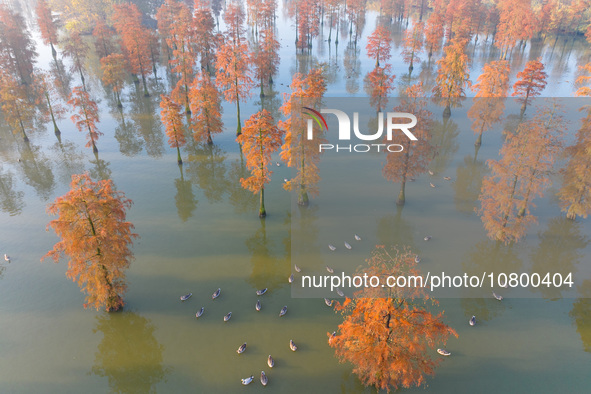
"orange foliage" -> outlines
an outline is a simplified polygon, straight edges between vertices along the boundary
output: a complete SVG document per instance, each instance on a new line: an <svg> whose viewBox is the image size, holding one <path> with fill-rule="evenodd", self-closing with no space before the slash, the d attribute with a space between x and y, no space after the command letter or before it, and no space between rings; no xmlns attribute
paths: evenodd
<svg viewBox="0 0 591 394"><path fill-rule="evenodd" d="M100 59L109 55L114 52L114 46L113 41L114 31L110 27L106 25L105 21L99 18L93 30L93 36L95 39L95 49Z"/></svg>
<svg viewBox="0 0 591 394"><path fill-rule="evenodd" d="M25 85L20 84L14 77L4 70L0 70L0 106L2 110L2 115L11 128L15 136L19 130L21 131L24 141L28 142L28 138L25 132L25 123L29 122L35 113L35 108L32 102L28 99Z"/></svg>
<svg viewBox="0 0 591 394"><path fill-rule="evenodd" d="M279 57L278 53L280 46L279 42L275 39L274 27L271 27L262 31L258 49L254 55L255 77L259 82L260 88L260 97L264 96L263 88L267 82L270 86L272 83L272 77L276 74L279 67Z"/></svg>
<svg viewBox="0 0 591 394"><path fill-rule="evenodd" d="M501 50L500 58L505 60L509 51L515 44L517 40L526 40L532 37L536 30L536 22L532 8L532 4L531 0L498 0L497 7L499 11L500 19L495 37L495 45Z"/></svg>
<svg viewBox="0 0 591 394"><path fill-rule="evenodd" d="M19 78L21 82L26 84L30 82L34 62L37 55L35 51L35 44L28 31L24 18L19 14L13 11L6 4L0 4L0 68L12 74L15 78Z"/></svg>
<svg viewBox="0 0 591 394"><path fill-rule="evenodd" d="M454 40L444 49L445 55L437 63L439 66L434 93L444 99L446 106L446 111L450 111L451 106L455 106L459 98L465 96L465 88L469 88L471 84L469 80L468 57L465 52L466 41L462 40Z"/></svg>
<svg viewBox="0 0 591 394"><path fill-rule="evenodd" d="M315 195L319 192L317 185L320 179L318 172L318 164L321 157L317 146L325 140L317 129L312 140L306 139L306 123L302 115L303 106L314 106L321 98L326 90L326 84L321 67L310 71L306 77L299 73L294 74L291 85L292 94L284 96L284 103L280 109L287 120L279 122L279 126L285 133L285 141L280 154L281 159L286 162L288 167L295 167L295 177L284 184L284 188L291 191L298 188L298 205L309 205L309 194Z"/></svg>
<svg viewBox="0 0 591 394"><path fill-rule="evenodd" d="M161 118L165 128L165 132L169 139L169 144L171 148L177 148L177 154L178 164L182 166L182 161L180 153L180 147L184 146L186 143L183 126L181 112L180 114L181 108L178 104L171 100L169 96L161 95L161 100L160 105L161 109Z"/></svg>
<svg viewBox="0 0 591 394"><path fill-rule="evenodd" d="M120 94L123 87L126 74L126 60L124 55L114 53L102 58L101 57L102 80L105 85L111 86L117 98L118 106L123 107L120 99Z"/></svg>
<svg viewBox="0 0 591 394"><path fill-rule="evenodd" d="M271 114L264 109L253 115L246 121L242 134L237 137L237 140L242 146L243 151L246 157L246 164L252 174L249 178L240 178L241 186L255 193L260 193L260 202L259 217L266 217L266 211L264 205L264 189L266 184L270 182L272 171L268 168L271 161L271 154L281 148L282 131L276 126Z"/></svg>
<svg viewBox="0 0 591 394"><path fill-rule="evenodd" d="M428 56L430 61L430 59L433 53L439 51L444 34L443 17L436 9L434 12L432 12L426 23L425 32L425 46L429 48Z"/></svg>
<svg viewBox="0 0 591 394"><path fill-rule="evenodd" d="M184 104L186 113L190 113L189 98L189 89L193 76L193 70L197 55L193 49L193 23L191 11L186 5L181 4L176 15L174 15L174 22L170 29L171 36L167 39L169 47L173 48L173 58L169 61L172 66L172 71L180 75L179 79L171 94L173 99Z"/></svg>
<svg viewBox="0 0 591 394"><path fill-rule="evenodd" d="M35 10L37 15L37 23L40 30L41 35L44 45L50 45L52 50L52 54L55 58L56 52L53 44L58 42L57 33L57 28L54 21L53 22L52 12L50 8L45 0L38 0L37 5Z"/></svg>
<svg viewBox="0 0 591 394"><path fill-rule="evenodd" d="M519 241L525 234L530 224L536 222L536 218L530 214L530 209L533 205L532 201L534 197L541 196L550 184L550 174L557 154L561 148L561 140L564 124L562 117L556 114L556 107L539 112L532 120L520 124L516 133L508 135L500 152L501 158L497 160L489 160L488 164L491 169L491 174L483 179L480 198L481 206L478 212L490 239L508 243L515 241Z"/></svg>
<svg viewBox="0 0 591 394"><path fill-rule="evenodd" d="M518 79L513 86L513 91L512 96L519 96L522 103L523 103L521 112L524 113L527 105L528 99L531 97L539 96L542 90L545 88L547 75L544 71L544 66L539 59L526 62L525 69L517 74Z"/></svg>
<svg viewBox="0 0 591 394"><path fill-rule="evenodd" d="M73 71L71 72L78 71L80 75L82 84L85 85L85 80L83 72L84 67L84 63L86 59L88 54L89 48L78 31L71 31L67 37L64 46L64 54L72 59L71 70Z"/></svg>
<svg viewBox="0 0 591 394"><path fill-rule="evenodd" d="M405 63L409 63L409 72L412 72L413 68L413 63L416 56L417 60L422 51L423 43L423 30L424 26L422 22L419 22L414 25L412 29L407 29L404 34L402 55Z"/></svg>
<svg viewBox="0 0 591 394"><path fill-rule="evenodd" d="M99 122L98 107L96 102L91 99L87 91L81 86L76 86L70 94L68 104L72 106L77 113L73 114L71 118L80 132L88 132L87 137L88 141L85 147L93 147L93 152L98 153L96 142L101 134L95 124Z"/></svg>
<svg viewBox="0 0 591 394"><path fill-rule="evenodd" d="M195 0L194 6L193 25L194 34L193 43L195 46L195 51L200 54L201 68L207 70L208 72L212 72L212 68L215 64L215 51L220 41L220 37L214 33L215 23L207 0Z"/></svg>
<svg viewBox="0 0 591 394"><path fill-rule="evenodd" d="M364 80L366 93L370 96L370 104L377 109L379 113L388 100L388 95L396 88L393 86L395 75L390 75L391 71L390 64L383 67L376 66L372 71L367 74Z"/></svg>
<svg viewBox="0 0 591 394"><path fill-rule="evenodd" d="M391 57L391 42L390 31L383 26L379 24L376 29L368 38L368 42L366 47L367 51L367 56L370 58L375 59L375 65L376 67L380 65L380 61L387 62Z"/></svg>
<svg viewBox="0 0 591 394"><path fill-rule="evenodd" d="M587 85L591 85L591 62L590 62L583 66L579 66L580 75L577 77L576 82L577 85L580 86L575 93L576 96L591 96L591 86L584 86Z"/></svg>
<svg viewBox="0 0 591 394"><path fill-rule="evenodd" d="M445 344L450 334L457 337L457 333L443 322L443 312L434 315L426 310L428 304L438 305L423 288L418 286L405 288L369 287L356 293L354 300L347 298L345 302L337 305L336 310L341 310L345 317L335 336L329 335L329 345L335 349L335 353L341 362L349 362L353 364L353 371L364 385L387 391L424 385L427 376L434 375L436 367L441 359L433 360L429 355L438 344ZM379 276L384 284L388 275L420 275L420 270L416 267L415 256L408 248L401 251L393 247L377 246L368 260L368 267L362 270L362 274Z"/></svg>
<svg viewBox="0 0 591 394"><path fill-rule="evenodd" d="M417 137L416 141L410 140L407 136L400 133L393 134L392 139L384 142L389 143L400 144L405 149L401 152L392 152L387 154L386 162L382 170L383 177L391 182L401 182L401 188L397 202L397 205L405 205L405 184L409 178L413 178L427 171L427 166L432 158L430 140L431 113L426 108L425 94L422 88L422 82L406 88L406 97L401 99L401 103L398 107L394 108L394 112L405 112L414 114L417 118L417 125L412 129L412 133ZM402 124L406 121L402 119Z"/></svg>
<svg viewBox="0 0 591 394"><path fill-rule="evenodd" d="M196 142L207 136L207 144L213 144L211 135L215 133L221 133L223 124L221 118L222 107L221 106L221 100L219 92L212 81L210 75L205 72L200 72L194 79L189 92L192 113L191 126L193 130L193 136Z"/></svg>
<svg viewBox="0 0 591 394"><path fill-rule="evenodd" d="M118 310L124 305L123 296L126 290L125 272L133 258L130 246L137 235L131 232L133 225L126 221L126 211L133 202L126 198L124 193L116 191L111 180L93 182L87 173L72 176L71 190L63 196L58 198L48 206L47 211L49 215L58 215L58 219L50 221L48 228L52 228L61 239L42 259L50 257L57 263L62 255L66 255L69 259L66 275L78 284L87 295L84 307L90 306L98 309L104 307L108 311Z"/></svg>

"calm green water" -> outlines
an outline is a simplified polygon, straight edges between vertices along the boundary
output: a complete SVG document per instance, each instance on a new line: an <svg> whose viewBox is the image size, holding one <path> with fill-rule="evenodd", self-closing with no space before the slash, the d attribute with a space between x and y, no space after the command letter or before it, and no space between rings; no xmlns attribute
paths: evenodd
<svg viewBox="0 0 591 394"><path fill-rule="evenodd" d="M291 195L282 189L282 179L292 176L288 167L277 167L266 193L267 218L263 223L256 217L258 200L239 186L238 179L245 174L235 137L234 105L224 103L225 133L214 137L215 147L189 146L181 152L185 163L181 172L176 164L176 152L168 148L159 123L158 96L170 86L164 68L159 68L159 79L150 78L152 97L148 100L129 83L124 94L124 122L96 76L97 58L88 59L89 87L102 108L98 161L68 118L61 121L62 137L60 145L48 124L38 124L28 148L3 125L0 129L0 253L12 255L12 263L0 263L0 393L120 392L262 392L258 379L261 369L268 374L270 392L368 392L351 373L351 365L339 364L327 344L326 333L334 331L341 320L319 299L295 298L287 279L291 271L291 235L305 233L310 259L300 266L307 272L322 273L325 264L342 269L355 269L377 244L408 244L422 256L421 268L428 270L535 272L567 267L575 273L576 290L563 299L556 291L521 292L506 290L503 302L472 292L439 300L448 324L460 334L445 346L454 354L444 360L426 389L430 392L588 392L591 386L591 269L589 265L591 228L588 221L569 222L562 218L555 196L559 177L543 199L536 200L539 223L531 228L526 239L513 247L497 248L488 240L474 211L481 177L487 173L486 160L496 157L502 142L500 131L489 131L475 160L474 136L464 115L469 106L452 111L451 123L434 131L439 154L429 166L435 173L433 180L426 174L407 186L407 204L401 212L393 204L400 187L381 178L382 156L357 157L326 155L321 164L320 194L307 210L292 209ZM65 277L66 263L38 262L57 240L53 232L47 232L46 204L67 191L70 175L86 170L97 177L108 177L135 202L128 215L141 237L135 245L124 312L111 314L82 309L83 293ZM316 41L312 56L295 56L291 24L280 11L281 65L276 86L278 93L264 104L277 107L294 71L304 71L317 60L329 63L328 97L363 96L363 78L373 65L364 56L365 39L375 25L375 14L369 13L356 56L343 37L337 50L327 48L327 31ZM589 54L570 42L555 49L529 46L511 59L512 77L529 60L541 55L548 67L549 83L545 96L571 96L576 65ZM473 75L478 75L482 65L498 55L480 43L474 50ZM393 69L401 88L407 83L406 66L394 55ZM413 72L428 84L434 80L425 62ZM261 107L258 97L242 107L244 120ZM40 64L49 67L50 50L40 47ZM567 111L575 114L581 101L566 101ZM258 378L248 387L240 386L240 379L252 375ZM248 351L238 356L234 350L247 341ZM355 246L349 254L342 253L344 240ZM277 364L271 371L265 363L270 353ZM480 324L470 328L468 318L475 313ZM270 287L267 295L256 297L255 289ZM213 302L210 295L220 286L223 294ZM341 247L334 255L327 249L328 242ZM190 292L194 296L182 304L178 296ZM290 338L299 346L295 353L288 348ZM204 305L205 313L198 321L194 314ZM433 110L435 120L442 122L440 108ZM286 304L290 310L280 319L278 312ZM225 324L221 318L232 310L232 319ZM353 244L354 233L361 235L363 240ZM580 125L575 121L568 127L571 133ZM421 240L427 234L434 236L428 244ZM253 309L258 298L263 310ZM396 46L401 38L396 26ZM431 180L440 187L428 188Z"/></svg>

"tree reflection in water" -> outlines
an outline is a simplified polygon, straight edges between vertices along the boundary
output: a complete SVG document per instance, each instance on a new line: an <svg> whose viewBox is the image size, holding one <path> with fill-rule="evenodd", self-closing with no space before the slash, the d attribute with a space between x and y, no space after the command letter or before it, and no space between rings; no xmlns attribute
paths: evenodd
<svg viewBox="0 0 591 394"><path fill-rule="evenodd" d="M110 391L117 393L147 393L156 392L155 385L166 377L170 372L170 368L163 366L163 354L164 348L154 337L154 327L149 320L133 312L122 312L120 313L103 313L96 316L97 324L94 333L101 332L103 337L97 348L95 355L95 361L90 373L108 378Z"/></svg>
<svg viewBox="0 0 591 394"><path fill-rule="evenodd" d="M580 335L583 343L583 350L591 353L591 279L588 279L583 281L582 285L578 287L579 296L573 304L573 307L570 313L570 316L574 321L577 331Z"/></svg>

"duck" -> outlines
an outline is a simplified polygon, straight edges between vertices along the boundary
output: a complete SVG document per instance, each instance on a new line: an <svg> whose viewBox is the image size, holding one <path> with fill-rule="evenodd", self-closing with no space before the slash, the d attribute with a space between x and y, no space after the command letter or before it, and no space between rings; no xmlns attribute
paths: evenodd
<svg viewBox="0 0 591 394"><path fill-rule="evenodd" d="M254 376L250 376L250 377L242 379L241 380L242 384L244 385L248 385L254 380Z"/></svg>
<svg viewBox="0 0 591 394"><path fill-rule="evenodd" d="M286 178L285 177L283 181L285 182L283 183L287 183L290 181Z"/></svg>
<svg viewBox="0 0 591 394"><path fill-rule="evenodd" d="M324 301L327 306L331 307L333 305L333 301L335 300L329 300L326 298L324 298Z"/></svg>
<svg viewBox="0 0 591 394"><path fill-rule="evenodd" d="M434 175L434 172L432 170L428 170L429 175L432 176Z"/></svg>
<svg viewBox="0 0 591 394"><path fill-rule="evenodd" d="M278 162L276 162L276 166L279 167L282 165Z"/></svg>
<svg viewBox="0 0 591 394"><path fill-rule="evenodd" d="M221 288L218 288L212 295L212 299L214 299L218 298L221 293Z"/></svg>
<svg viewBox="0 0 591 394"><path fill-rule="evenodd" d="M449 181L451 180L451 177L447 176L443 178L444 180Z"/></svg>
<svg viewBox="0 0 591 394"><path fill-rule="evenodd" d="M450 356L451 354L450 352L444 349L439 348L438 350L437 348L437 352L441 355L446 356Z"/></svg>
<svg viewBox="0 0 591 394"><path fill-rule="evenodd" d="M344 293L338 288L336 290L337 294L341 297L344 297Z"/></svg>
<svg viewBox="0 0 591 394"><path fill-rule="evenodd" d="M185 301L189 299L192 295L192 293L187 293L189 294L182 295L180 298L181 301Z"/></svg>
<svg viewBox="0 0 591 394"><path fill-rule="evenodd" d="M288 279L289 283L292 283L294 280L294 274L292 273Z"/></svg>
<svg viewBox="0 0 591 394"><path fill-rule="evenodd" d="M429 183L430 187L435 188L437 187L431 182Z"/></svg>
<svg viewBox="0 0 591 394"><path fill-rule="evenodd" d="M226 322L230 320L232 315L232 312L230 312L224 316L224 321Z"/></svg>
<svg viewBox="0 0 591 394"><path fill-rule="evenodd" d="M331 267L327 266L326 267L327 272L332 273L330 274L334 273L334 271Z"/></svg>
<svg viewBox="0 0 591 394"><path fill-rule="evenodd" d="M204 307L200 307L202 308L196 313L196 318L199 318L204 312Z"/></svg>
<svg viewBox="0 0 591 394"><path fill-rule="evenodd" d="M335 251L336 249L337 248L332 245L330 243L328 246L331 251Z"/></svg>
<svg viewBox="0 0 591 394"><path fill-rule="evenodd" d="M260 380L262 385L265 386L268 384L268 379L264 371L261 371Z"/></svg>
<svg viewBox="0 0 591 394"><path fill-rule="evenodd" d="M469 322L470 326L474 326L476 323L476 317L473 315L470 320Z"/></svg>
<svg viewBox="0 0 591 394"><path fill-rule="evenodd" d="M10 256L9 256L6 254L4 254L4 257L5 261L9 262L11 261Z"/></svg>
<svg viewBox="0 0 591 394"><path fill-rule="evenodd" d="M261 296L263 295L267 292L268 288L263 288L265 289L258 290L257 289L256 294L257 296Z"/></svg>
<svg viewBox="0 0 591 394"><path fill-rule="evenodd" d="M293 340L290 339L290 349L295 352L297 349L297 347L293 341Z"/></svg>
<svg viewBox="0 0 591 394"><path fill-rule="evenodd" d="M352 249L351 245L349 243L345 242L344 243L345 247L350 250L351 249Z"/></svg>
<svg viewBox="0 0 591 394"><path fill-rule="evenodd" d="M356 234L354 236L355 240L360 241L361 241L361 237Z"/></svg>
<svg viewBox="0 0 591 394"><path fill-rule="evenodd" d="M268 366L271 368L275 367L274 366L274 360L271 355L269 355L267 361Z"/></svg>
<svg viewBox="0 0 591 394"><path fill-rule="evenodd" d="M287 312L287 306L284 306L281 310L279 314L280 317L285 315Z"/></svg>
<svg viewBox="0 0 591 394"><path fill-rule="evenodd" d="M296 265L298 264L294 264L294 267L295 271L299 273L300 271L301 273L301 268Z"/></svg>
<svg viewBox="0 0 591 394"><path fill-rule="evenodd" d="M492 294L494 298L498 300L499 301L503 300L503 296L499 295L497 295L494 291Z"/></svg>
<svg viewBox="0 0 591 394"><path fill-rule="evenodd" d="M432 239L432 237L430 236L425 236L424 239L424 241L428 241Z"/></svg>
<svg viewBox="0 0 591 394"><path fill-rule="evenodd" d="M421 260L419 256L417 255L416 255L414 260L416 264L420 263Z"/></svg>
<svg viewBox="0 0 591 394"><path fill-rule="evenodd" d="M246 342L244 343L237 349L237 353L239 354L243 353L246 350L247 344Z"/></svg>
<svg viewBox="0 0 591 394"><path fill-rule="evenodd" d="M257 300L255 307L256 311L260 311L261 309L261 305L260 300Z"/></svg>

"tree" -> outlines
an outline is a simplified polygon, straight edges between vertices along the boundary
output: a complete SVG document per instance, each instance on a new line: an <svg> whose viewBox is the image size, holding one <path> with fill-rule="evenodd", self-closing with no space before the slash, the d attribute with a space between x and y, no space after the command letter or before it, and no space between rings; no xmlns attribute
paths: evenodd
<svg viewBox="0 0 591 394"><path fill-rule="evenodd" d="M174 100L183 103L187 114L191 113L189 102L189 89L193 76L193 70L197 55L194 51L192 42L193 40L193 23L191 12L187 6L183 4L179 7L178 12L174 17L174 22L170 29L171 34L168 43L169 47L173 48L173 58L169 61L172 66L172 71L180 75L180 77L171 95Z"/></svg>
<svg viewBox="0 0 591 394"><path fill-rule="evenodd" d="M576 83L579 87L575 93L576 96L591 96L591 86L586 86L591 84L591 62L590 62L582 66L579 66L580 75L576 78ZM591 27L590 30L591 32Z"/></svg>
<svg viewBox="0 0 591 394"><path fill-rule="evenodd" d="M564 125L555 108L541 110L531 121L520 123L515 134L508 134L501 150L499 160L489 160L488 165L491 170L491 174L483 179L480 197L481 206L478 212L489 237L494 240L500 241L506 244L519 241L525 234L528 227L537 220L530 212L533 198L537 196L542 196L551 183L549 176L556 156L561 148L560 137L563 131Z"/></svg>
<svg viewBox="0 0 591 394"><path fill-rule="evenodd" d="M561 173L563 177L562 186L558 193L561 208L568 218L573 220L578 216L585 218L591 213L591 115L591 109L587 109L587 116L583 119L581 128L578 130L575 143L565 149L562 156L568 160L566 167L562 169Z"/></svg>
<svg viewBox="0 0 591 394"><path fill-rule="evenodd" d="M271 161L271 154L276 151L281 147L282 137L282 132L276 125L271 115L267 110L263 109L249 118L246 122L242 134L237 137L237 140L242 146L243 151L246 157L246 164L251 172L251 176L247 178L240 178L241 186L255 193L260 193L260 199L259 218L267 217L264 203L264 195L265 185L270 182L272 171L268 168Z"/></svg>
<svg viewBox="0 0 591 394"><path fill-rule="evenodd" d="M260 97L264 97L264 86L267 84L271 85L273 82L273 77L278 71L280 61L278 53L280 46L279 42L275 39L274 27L270 27L261 31L261 37L258 48L254 55L255 77L259 82L260 90Z"/></svg>
<svg viewBox="0 0 591 394"><path fill-rule="evenodd" d="M201 71L194 79L189 92L190 103L192 112L191 124L195 141L202 140L205 136L209 145L213 144L212 138L212 134L221 133L223 124L221 118L222 111L220 94L208 73Z"/></svg>
<svg viewBox="0 0 591 394"><path fill-rule="evenodd" d="M114 5L114 25L121 38L123 50L126 55L133 74L141 75L144 89L144 96L148 97L149 93L147 87L146 74L149 74L152 68L152 62L150 46L151 42L151 35L147 28L141 25L142 16L135 4L130 3Z"/></svg>
<svg viewBox="0 0 591 394"><path fill-rule="evenodd" d="M172 47L169 45L172 34L171 30L175 20L175 16L178 15L180 7L182 7L181 3L175 0L165 0L163 4L158 9L156 16L159 36L162 38L163 45L166 45L167 55L169 62L172 57Z"/></svg>
<svg viewBox="0 0 591 394"><path fill-rule="evenodd" d="M522 117L527 107L528 99L531 97L539 96L541 92L545 88L547 75L544 71L544 66L539 59L528 61L523 71L516 74L518 79L513 86L513 91L512 96L520 96L520 101L522 102L521 113Z"/></svg>
<svg viewBox="0 0 591 394"><path fill-rule="evenodd" d="M531 0L499 0L497 3L500 18L495 37L495 44L500 50L500 59L505 60L509 52L513 47L517 40L526 40L532 37L535 31L535 24L534 13L531 8L532 4Z"/></svg>
<svg viewBox="0 0 591 394"><path fill-rule="evenodd" d="M40 30L41 35L44 45L50 45L52 51L52 55L55 59L57 55L54 44L58 42L57 32L57 28L53 19L51 9L45 0L38 0L37 5L35 10L37 15L37 23Z"/></svg>
<svg viewBox="0 0 591 394"><path fill-rule="evenodd" d="M436 82L436 86L433 90L435 94L441 97L446 106L444 112L444 116L449 116L451 113L451 106L455 106L460 98L465 96L465 88L468 88L472 85L469 79L468 58L465 52L466 41L454 39L444 50L445 54L437 63L439 66Z"/></svg>
<svg viewBox="0 0 591 394"><path fill-rule="evenodd" d="M124 84L126 73L126 60L124 55L115 53L113 53L105 57L101 58L102 80L104 84L111 87L117 99L117 104L119 108L123 107L120 97L120 94Z"/></svg>
<svg viewBox="0 0 591 394"><path fill-rule="evenodd" d="M0 3L0 68L4 69L20 80L24 84L31 82L31 77L36 56L35 47L35 43L28 32L24 18L19 14L14 12L5 5Z"/></svg>
<svg viewBox="0 0 591 394"><path fill-rule="evenodd" d="M234 44L231 40L227 40L221 46L217 55L216 68L217 68L216 79L216 84L221 91L227 101L236 103L237 113L237 136L241 134L240 107L240 101L243 101L251 95L250 91L253 85L250 75L249 65L251 61L251 57L246 43Z"/></svg>
<svg viewBox="0 0 591 394"><path fill-rule="evenodd" d="M375 65L377 68L380 64L380 61L386 62L390 59L391 55L391 42L390 31L383 26L379 24L376 29L368 38L368 42L366 48L367 52L367 56L375 60Z"/></svg>
<svg viewBox="0 0 591 394"><path fill-rule="evenodd" d="M96 146L96 142L101 134L96 125L99 122L98 107L95 101L93 101L87 91L81 86L76 86L72 91L69 98L68 104L71 105L76 112L76 113L70 117L80 132L88 131L87 137L88 143L84 146L93 148L93 152L97 155L98 151Z"/></svg>
<svg viewBox="0 0 591 394"><path fill-rule="evenodd" d="M95 39L94 43L97 54L101 59L108 56L114 52L114 48L113 37L115 33L110 27L106 25L105 21L101 19L98 19L95 26L93 30L93 36Z"/></svg>
<svg viewBox="0 0 591 394"><path fill-rule="evenodd" d="M68 36L64 45L64 54L72 59L72 63L71 68L72 72L77 71L79 72L81 79L82 84L86 89L84 74L83 75L84 63L88 54L89 48L79 32L77 31L70 31Z"/></svg>
<svg viewBox="0 0 591 394"><path fill-rule="evenodd" d="M29 99L24 85L20 84L15 78L4 70L0 70L0 104L4 118L9 125L15 135L20 131L25 142L29 141L25 131L25 124L31 120L35 112L35 108L33 104Z"/></svg>
<svg viewBox="0 0 591 394"><path fill-rule="evenodd" d="M418 60L418 57L422 51L423 43L423 32L424 26L422 22L417 22L412 29L407 29L404 34L403 47L402 55L405 63L409 63L409 76L413 70L413 63L416 57Z"/></svg>
<svg viewBox="0 0 591 394"><path fill-rule="evenodd" d="M220 41L220 37L214 33L215 23L208 2L205 0L195 0L193 19L193 31L194 29L193 43L195 46L195 51L200 54L201 68L206 70L208 73L212 73L215 62L215 51Z"/></svg>
<svg viewBox="0 0 591 394"><path fill-rule="evenodd" d="M395 75L391 75L391 68L389 64L383 67L377 66L370 72L366 76L364 80L366 93L370 96L370 104L375 107L377 112L380 112L388 101L388 95L396 88L393 86Z"/></svg>
<svg viewBox="0 0 591 394"><path fill-rule="evenodd" d="M292 91L290 95L284 97L284 102L280 110L287 120L279 122L279 127L285 132L285 139L280 156L287 166L295 168L295 176L284 184L284 188L291 191L297 188L298 192L298 204L306 207L309 203L309 195L318 195L318 183L320 179L318 172L318 165L320 158L320 153L318 149L318 144L324 141L322 134L317 130L312 139L306 138L306 123L302 115L304 107L309 106L314 107L320 100L326 90L326 84L321 67L310 71L305 77L299 73L294 74L290 87Z"/></svg>
<svg viewBox="0 0 591 394"><path fill-rule="evenodd" d="M425 47L429 47L428 58L430 62L433 53L439 51L444 33L443 18L441 14L435 9L431 14L426 23L425 32Z"/></svg>
<svg viewBox="0 0 591 394"><path fill-rule="evenodd" d="M46 118L50 117L54 127L54 131L57 136L61 133L57 125L56 120L62 118L66 111L62 103L55 81L49 73L44 71L38 71L35 76L36 80L35 80L39 95L44 99L40 101L44 101L47 106L47 108L44 114Z"/></svg>
<svg viewBox="0 0 591 394"><path fill-rule="evenodd" d="M403 152L388 152L386 162L382 170L382 174L385 179L394 182L400 182L401 186L398 198L396 204L400 206L405 205L405 186L408 179L413 178L427 171L427 167L432 158L432 148L430 144L431 136L430 137L431 114L426 108L425 95L421 83L410 86L406 90L406 97L401 99L401 103L398 107L394 108L394 112L406 112L414 114L417 119L417 126L413 127L412 131L417 139L416 141L411 140L405 135L401 133L393 134L393 140L385 140L385 143L392 144L398 144L404 147Z"/></svg>
<svg viewBox="0 0 591 394"><path fill-rule="evenodd" d="M103 307L108 311L115 311L124 306L123 296L126 290L125 272L134 256L129 248L137 234L132 233L134 226L126 220L126 212L133 202L126 198L123 192L116 191L111 180L93 182L89 174L72 175L71 190L63 196L58 198L48 206L47 211L49 215L58 215L57 219L51 220L47 228L52 228L61 239L41 260L50 257L57 263L63 254L69 258L66 276L76 282L87 295L84 307L90 306L98 309Z"/></svg>
<svg viewBox="0 0 591 394"><path fill-rule="evenodd" d="M177 148L177 158L179 166L183 164L180 153L180 147L184 146L186 143L182 121L182 117L180 113L181 109L179 105L170 99L170 97L165 95L161 95L161 99L160 106L162 110L161 113L162 122L165 127L165 132L169 139L169 144L171 148Z"/></svg>
<svg viewBox="0 0 591 394"><path fill-rule="evenodd" d="M367 287L356 293L353 299L347 298L342 304L338 303L335 309L344 315L344 321L340 324L336 335L328 334L328 342L341 362L349 362L353 364L353 371L365 386L373 386L378 390L386 390L426 385L426 376L433 375L441 359L433 360L429 355L439 343L445 344L450 334L457 337L457 333L443 322L443 312L433 314L427 310L429 304L437 305L437 301L431 298L422 287L416 287ZM421 275L414 258L415 254L406 248L402 250L392 247L377 246L367 261L368 266L361 271L368 276L376 275L385 283L387 275Z"/></svg>
<svg viewBox="0 0 591 394"><path fill-rule="evenodd" d="M505 108L505 100L508 91L509 75L510 70L508 62L504 60L490 62L484 65L481 74L478 78L476 84L472 86L472 90L476 92L473 104L468 113L468 117L474 119L472 126L474 133L478 133L478 137L475 143L475 147L480 147L482 142L482 134L500 120Z"/></svg>

